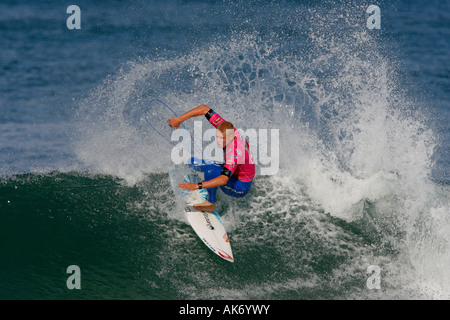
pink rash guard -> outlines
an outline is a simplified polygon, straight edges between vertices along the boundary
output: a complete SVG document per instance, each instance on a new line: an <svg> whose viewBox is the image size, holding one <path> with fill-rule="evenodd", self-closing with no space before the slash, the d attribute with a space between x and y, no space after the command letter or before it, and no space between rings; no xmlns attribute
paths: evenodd
<svg viewBox="0 0 450 320"><path fill-rule="evenodd" d="M224 148L225 161L224 168L228 169L234 177L241 181L246 182L252 181L255 175L255 167L254 160L247 142L242 139L238 130L234 128L235 137L232 143L230 143L228 147ZM211 109L206 115L209 122L216 128L225 120Z"/></svg>

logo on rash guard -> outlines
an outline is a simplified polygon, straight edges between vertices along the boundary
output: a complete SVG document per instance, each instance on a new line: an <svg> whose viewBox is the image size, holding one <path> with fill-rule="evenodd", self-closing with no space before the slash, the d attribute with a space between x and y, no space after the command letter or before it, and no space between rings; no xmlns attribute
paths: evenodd
<svg viewBox="0 0 450 320"><path fill-rule="evenodd" d="M236 166L235 165L235 162L231 159L232 160L227 160L226 165L232 167Z"/></svg>

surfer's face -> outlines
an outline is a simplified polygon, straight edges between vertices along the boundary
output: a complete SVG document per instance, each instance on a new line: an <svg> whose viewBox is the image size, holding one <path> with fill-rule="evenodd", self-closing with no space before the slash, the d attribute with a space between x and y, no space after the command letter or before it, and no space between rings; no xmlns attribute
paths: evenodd
<svg viewBox="0 0 450 320"><path fill-rule="evenodd" d="M225 136L218 130L216 130L216 140L219 148L224 148L229 145L234 138L234 132L231 130L230 134L229 134Z"/></svg>

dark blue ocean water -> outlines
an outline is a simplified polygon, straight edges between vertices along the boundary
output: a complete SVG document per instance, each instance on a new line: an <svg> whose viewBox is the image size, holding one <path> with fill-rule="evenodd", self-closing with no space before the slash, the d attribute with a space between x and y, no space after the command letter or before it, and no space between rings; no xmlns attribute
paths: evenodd
<svg viewBox="0 0 450 320"><path fill-rule="evenodd" d="M449 262L450 102L450 1L94 1L4 1L0 2L0 298L5 299L93 299L113 298L176 299L368 299L449 298ZM171 148L145 123L144 112L152 98L162 99L180 114L197 105L208 104L243 127L280 129L280 169L277 175L258 177L250 196L237 202L221 197L219 207L237 259L234 266L216 260L198 240L182 216L177 213L167 176ZM83 290L68 290L65 285L67 265L79 264L83 275ZM381 290L369 290L366 284L368 265L380 265L383 279ZM74 4L81 8L81 29L69 30L66 25L68 6ZM368 30L366 9L373 4L381 8L381 29ZM165 124L165 110L154 116L155 123Z"/></svg>

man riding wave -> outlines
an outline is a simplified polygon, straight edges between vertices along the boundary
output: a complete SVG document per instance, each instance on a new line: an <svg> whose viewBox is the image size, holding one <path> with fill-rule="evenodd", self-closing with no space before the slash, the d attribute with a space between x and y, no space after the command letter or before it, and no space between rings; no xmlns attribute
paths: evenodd
<svg viewBox="0 0 450 320"><path fill-rule="evenodd" d="M204 115L209 122L216 128L216 141L219 147L224 149L224 163L221 165L213 163L209 163L195 158L191 158L190 164L194 169L205 173L205 181L197 183L179 183L178 186L183 189L188 190L207 189L208 193L208 199L206 202L194 205L195 209L211 212L215 210L216 206L216 194L218 186L226 194L233 197L243 197L249 192L255 173L255 164L247 142L241 139L239 131L234 128L233 124L227 121L206 105L200 105L179 117L175 117L168 120L170 126L177 129L183 121L193 117Z"/></svg>

